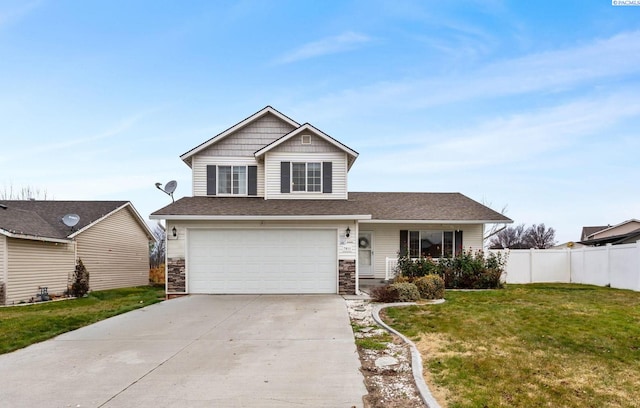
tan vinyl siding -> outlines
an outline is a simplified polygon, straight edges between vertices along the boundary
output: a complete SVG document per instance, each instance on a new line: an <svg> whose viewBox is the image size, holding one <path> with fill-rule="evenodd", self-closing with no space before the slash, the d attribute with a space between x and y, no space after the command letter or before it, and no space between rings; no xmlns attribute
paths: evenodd
<svg viewBox="0 0 640 408"><path fill-rule="evenodd" d="M264 165L261 163L257 163L253 157L226 157L202 156L198 155L193 158L192 165L193 196L207 196L207 165L236 165L240 166L245 165L257 165L257 196L264 197Z"/></svg>
<svg viewBox="0 0 640 408"><path fill-rule="evenodd" d="M372 231L374 235L373 238L374 263L374 277L378 279L384 279L385 275L386 261L386 257L393 258L397 258L399 249L400 230L463 230L463 247L466 249L478 250L483 248L483 224L464 225L440 224L387 224L359 223L359 231Z"/></svg>
<svg viewBox="0 0 640 408"><path fill-rule="evenodd" d="M11 304L28 301L39 293L39 287L47 287L50 294L63 294L67 289L68 282L75 269L75 257L73 243L55 243L32 240L7 238L8 266L6 287L7 293L6 304Z"/></svg>
<svg viewBox="0 0 640 408"><path fill-rule="evenodd" d="M253 157L256 151L271 143L282 136L294 130L294 127L278 118L274 115L269 113L264 116L252 122L246 126L221 140L198 154L200 156L212 156Z"/></svg>
<svg viewBox="0 0 640 408"><path fill-rule="evenodd" d="M336 149L335 151L324 153L293 153L276 151L266 153L265 158L265 175L266 179L265 188L265 199L347 199L347 154ZM304 193L294 192L281 194L280 177L280 164L282 161L295 162L332 162L332 193Z"/></svg>
<svg viewBox="0 0 640 408"><path fill-rule="evenodd" d="M99 290L144 285L148 285L149 263L149 246L148 239L143 229L136 221L129 209L125 207L103 219L77 236L77 253L90 275L90 290Z"/></svg>
<svg viewBox="0 0 640 408"><path fill-rule="evenodd" d="M0 284L4 284L7 280L7 267L8 263L7 256L7 240L6 236L0 234ZM2 302L0 299L0 305Z"/></svg>

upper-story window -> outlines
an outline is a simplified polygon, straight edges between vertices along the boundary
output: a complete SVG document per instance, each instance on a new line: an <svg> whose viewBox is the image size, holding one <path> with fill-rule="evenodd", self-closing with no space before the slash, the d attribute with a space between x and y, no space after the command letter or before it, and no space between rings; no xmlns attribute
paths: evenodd
<svg viewBox="0 0 640 408"><path fill-rule="evenodd" d="M217 166L217 181L218 179L217 187L219 195L247 195L247 166Z"/></svg>
<svg viewBox="0 0 640 408"><path fill-rule="evenodd" d="M322 192L322 167L320 162L293 162L291 165L291 170L292 192Z"/></svg>

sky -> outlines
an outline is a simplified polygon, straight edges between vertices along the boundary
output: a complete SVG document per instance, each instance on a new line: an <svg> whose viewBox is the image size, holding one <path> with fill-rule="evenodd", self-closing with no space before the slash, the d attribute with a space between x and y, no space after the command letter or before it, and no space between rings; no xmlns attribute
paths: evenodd
<svg viewBox="0 0 640 408"><path fill-rule="evenodd" d="M0 194L28 187L56 200L130 200L143 217L171 202L154 184L177 180L176 198L192 195L190 169L179 156L268 105L301 123L308 122L360 153L349 174L349 191L459 192L512 218L515 224L544 224L555 229L557 242L579 241L582 226L616 224L640 215L640 6L614 6L610 0L522 1L478 0L246 1L0 0Z"/></svg>

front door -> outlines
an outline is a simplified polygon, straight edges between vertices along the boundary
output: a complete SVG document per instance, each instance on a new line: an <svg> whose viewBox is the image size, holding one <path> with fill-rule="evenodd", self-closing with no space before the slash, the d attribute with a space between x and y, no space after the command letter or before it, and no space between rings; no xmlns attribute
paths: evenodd
<svg viewBox="0 0 640 408"><path fill-rule="evenodd" d="M359 276L362 278L374 278L374 264L373 241L373 232L360 231L358 240L359 262L358 264L359 268Z"/></svg>

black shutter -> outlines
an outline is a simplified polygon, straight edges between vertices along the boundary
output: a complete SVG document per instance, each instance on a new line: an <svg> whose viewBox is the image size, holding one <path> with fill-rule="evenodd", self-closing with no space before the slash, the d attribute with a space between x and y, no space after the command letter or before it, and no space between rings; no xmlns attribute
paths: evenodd
<svg viewBox="0 0 640 408"><path fill-rule="evenodd" d="M281 193L290 193L291 182L290 181L290 162L281 162Z"/></svg>
<svg viewBox="0 0 640 408"><path fill-rule="evenodd" d="M248 195L253 196L257 195L257 166L249 166L247 167L248 177Z"/></svg>
<svg viewBox="0 0 640 408"><path fill-rule="evenodd" d="M324 193L332 193L332 162L323 162L322 165L323 177L322 184L323 182L322 191Z"/></svg>
<svg viewBox="0 0 640 408"><path fill-rule="evenodd" d="M399 244L400 252L400 256L404 256L408 255L408 239L409 235L408 230L400 230L400 246Z"/></svg>
<svg viewBox="0 0 640 408"><path fill-rule="evenodd" d="M457 256L461 254L463 250L463 232L462 230L458 230L454 233L455 235L455 239L454 237L455 245L455 254L453 255Z"/></svg>
<svg viewBox="0 0 640 408"><path fill-rule="evenodd" d="M216 166L214 165L207 165L207 195L216 195Z"/></svg>

